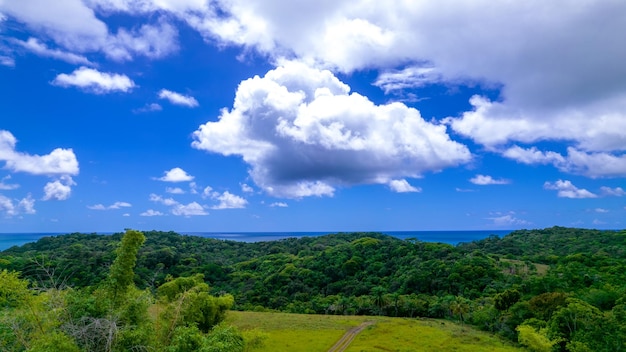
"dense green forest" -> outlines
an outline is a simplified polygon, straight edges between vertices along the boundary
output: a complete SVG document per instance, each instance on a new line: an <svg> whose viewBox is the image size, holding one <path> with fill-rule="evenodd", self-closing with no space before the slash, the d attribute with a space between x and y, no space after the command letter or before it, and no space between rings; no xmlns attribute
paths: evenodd
<svg viewBox="0 0 626 352"><path fill-rule="evenodd" d="M626 348L626 231L605 231L555 227L549 229L516 231L502 238L496 236L455 246L439 243L422 242L418 239L403 240L377 233L351 233L254 243L217 240L156 231L144 232L146 242L136 247L136 265L123 294L144 295L146 302L152 300L171 313L159 315L173 327L165 337L160 332L161 346L172 344L175 329L183 336L210 332L221 320L218 314L203 325L197 320L175 320L171 309L191 292L200 293L211 309L270 310L299 313L367 315L444 318L476 326L520 343L533 351L618 351ZM124 316L123 310L146 311L118 304L113 283L124 233L109 236L76 233L62 236L41 238L38 242L11 248L0 253L0 270L18 286L26 283L49 295L50 287L63 293L65 300L89 301L95 298L109 304L109 310L83 307L71 317L103 317L117 309L117 316ZM4 308L0 328L0 337L8 341L12 338L11 313L19 310L7 288L0 288L0 308ZM66 330L58 329L71 342L83 349L86 345ZM120 318L120 329L136 326L140 320L136 316L131 324ZM231 336L240 336L241 346L248 340L229 329Z"/></svg>

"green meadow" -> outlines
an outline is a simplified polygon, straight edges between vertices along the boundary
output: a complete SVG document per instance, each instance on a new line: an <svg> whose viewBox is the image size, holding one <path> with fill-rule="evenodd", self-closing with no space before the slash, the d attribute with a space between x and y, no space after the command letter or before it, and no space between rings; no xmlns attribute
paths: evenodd
<svg viewBox="0 0 626 352"><path fill-rule="evenodd" d="M225 322L246 331L255 329L266 334L264 345L250 351L290 351L299 352L328 351L349 329L368 321L376 323L359 332L345 352L371 351L476 351L509 352L526 350L515 346L493 335L479 331L467 325L463 326L445 320L396 318L365 316L349 316L315 315L280 313L230 311Z"/></svg>

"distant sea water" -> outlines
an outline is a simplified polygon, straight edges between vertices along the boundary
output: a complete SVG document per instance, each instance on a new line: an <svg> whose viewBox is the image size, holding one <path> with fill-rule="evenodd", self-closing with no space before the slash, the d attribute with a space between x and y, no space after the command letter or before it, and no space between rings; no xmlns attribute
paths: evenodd
<svg viewBox="0 0 626 352"><path fill-rule="evenodd" d="M480 231L371 231L374 232L380 232L403 240L413 238L426 242L440 242L454 245L464 242L469 242L486 238L492 235L503 237L511 232L511 230L484 230ZM179 232L180 234L225 240L230 240L244 242L255 242L279 240L287 238L314 237L337 233L350 233L348 232L231 232ZM43 237L63 235L65 233L0 233L0 251L7 249L13 246L20 246L30 242L34 242ZM107 235L111 233L105 233L101 235Z"/></svg>

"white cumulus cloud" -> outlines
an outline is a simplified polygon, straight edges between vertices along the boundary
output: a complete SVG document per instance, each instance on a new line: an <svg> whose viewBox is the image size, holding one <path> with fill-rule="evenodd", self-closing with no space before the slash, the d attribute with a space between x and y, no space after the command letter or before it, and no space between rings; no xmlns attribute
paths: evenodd
<svg viewBox="0 0 626 352"><path fill-rule="evenodd" d="M250 174L255 184L271 195L292 198L333 195L336 186L369 183L386 184L395 179L420 176L424 173L458 165L469 161L472 157L467 147L450 139L445 126L424 121L417 110L400 103L376 105L362 95L349 92L350 88L328 71L315 69L298 62L285 62L282 66L270 71L262 78L257 76L242 82L239 86L232 110L223 110L219 121L203 124L194 134L193 147L225 155L238 155L251 166Z"/></svg>
<svg viewBox="0 0 626 352"><path fill-rule="evenodd" d="M109 58L120 61L133 59L134 56L143 56L153 59L165 56L178 50L178 32L175 27L159 16L154 16L153 23L130 28L118 27L116 32L110 31L108 25L96 15L94 8L97 8L95 1L67 0L55 2L53 7L47 0L22 0L18 1L0 1L0 10L16 22L25 26L39 36L55 43L58 48L52 49L44 48L31 42L31 50L39 55L52 57L73 63L87 64L80 54L94 52L101 52Z"/></svg>
<svg viewBox="0 0 626 352"><path fill-rule="evenodd" d="M51 83L58 86L65 87L74 86L84 90L98 94L103 94L117 91L128 92L137 86L135 84L128 76L120 74L105 73L83 66L74 71L70 74L59 74Z"/></svg>
<svg viewBox="0 0 626 352"><path fill-rule="evenodd" d="M194 97L185 95L165 89L162 89L158 94L158 98L167 100L172 104L184 106L189 107L195 107L200 106L198 102Z"/></svg>
<svg viewBox="0 0 626 352"><path fill-rule="evenodd" d="M68 176L61 176L60 178L54 181L47 183L44 187L44 195L43 200L50 200L54 199L59 200L64 200L68 199L71 194L71 187L77 184Z"/></svg>
<svg viewBox="0 0 626 352"><path fill-rule="evenodd" d="M164 171L165 175L159 178L155 179L158 180L166 182L185 182L192 181L195 177L188 174L182 169L178 167L175 167L168 171Z"/></svg>
<svg viewBox="0 0 626 352"><path fill-rule="evenodd" d="M9 131L4 130L0 130L0 161L5 161L5 168L17 172L23 172L36 175L75 175L79 173L79 165L73 150L60 148L54 149L51 153L44 155L33 155L15 151L17 140Z"/></svg>
<svg viewBox="0 0 626 352"><path fill-rule="evenodd" d="M248 202L243 198L239 196L232 194L228 191L224 191L221 195L215 195L213 199L219 200L219 204L212 207L212 209L234 209L245 208Z"/></svg>
<svg viewBox="0 0 626 352"><path fill-rule="evenodd" d="M172 198L163 198L162 196L154 194L150 194L149 200L154 202L162 204L166 206L170 207L170 211L173 215L189 217L189 216L208 215L209 213L205 210L205 206L201 205L196 202L192 202L188 204L183 204L177 201Z"/></svg>
<svg viewBox="0 0 626 352"><path fill-rule="evenodd" d="M544 189L549 190L554 190L558 191L557 196L563 198L596 198L597 195L585 189L579 189L568 180L559 180L553 183L551 182L544 182Z"/></svg>
<svg viewBox="0 0 626 352"><path fill-rule="evenodd" d="M173 206L171 210L172 214L179 216L183 216L187 217L192 216L197 216L208 215L203 206L196 202L192 202L186 205L182 204L177 204Z"/></svg>

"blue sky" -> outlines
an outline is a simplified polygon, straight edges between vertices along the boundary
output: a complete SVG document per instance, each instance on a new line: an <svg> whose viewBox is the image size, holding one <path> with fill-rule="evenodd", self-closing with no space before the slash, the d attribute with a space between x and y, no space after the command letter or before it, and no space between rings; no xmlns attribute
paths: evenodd
<svg viewBox="0 0 626 352"><path fill-rule="evenodd" d="M125 228L188 231L490 230L566 226L621 229L626 213L626 46L621 45L626 28L626 4L622 1L560 2L427 1L389 2L363 1L283 1L113 0L0 0L0 232L120 231Z"/></svg>

